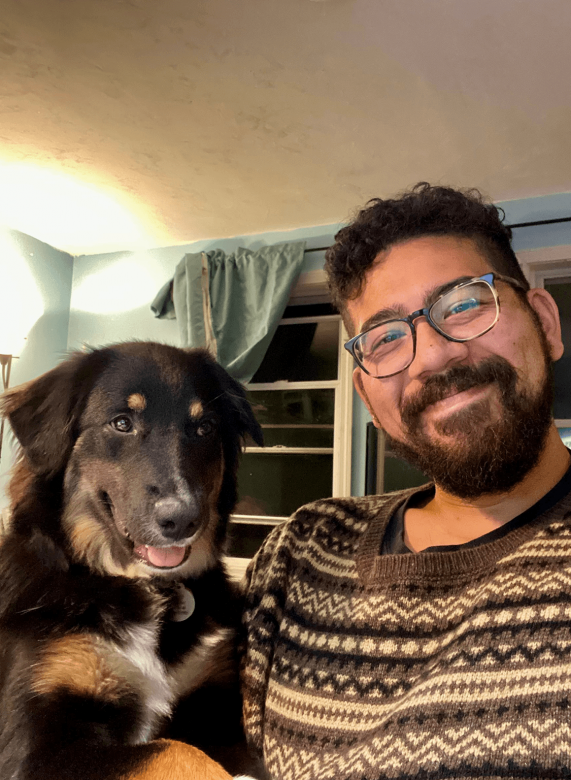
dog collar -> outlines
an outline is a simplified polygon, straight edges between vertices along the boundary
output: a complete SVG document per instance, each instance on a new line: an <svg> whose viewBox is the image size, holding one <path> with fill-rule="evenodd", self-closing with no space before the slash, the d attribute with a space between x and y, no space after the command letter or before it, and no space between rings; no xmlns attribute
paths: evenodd
<svg viewBox="0 0 571 780"><path fill-rule="evenodd" d="M178 601L173 605L170 620L176 622L182 622L189 618L194 612L196 604L193 594L190 590L181 583L176 583L175 592Z"/></svg>

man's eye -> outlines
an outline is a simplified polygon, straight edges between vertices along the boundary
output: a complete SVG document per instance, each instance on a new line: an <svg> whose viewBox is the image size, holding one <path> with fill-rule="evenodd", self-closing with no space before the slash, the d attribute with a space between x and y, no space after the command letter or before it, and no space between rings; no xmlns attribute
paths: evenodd
<svg viewBox="0 0 571 780"><path fill-rule="evenodd" d="M385 334L380 340L379 338L378 344L382 346L383 345L388 344L401 338L405 335L402 331L395 331L391 332Z"/></svg>
<svg viewBox="0 0 571 780"><path fill-rule="evenodd" d="M394 343L404 338L408 334L401 329L396 329L376 334L376 337L367 350L371 354L394 345Z"/></svg>
<svg viewBox="0 0 571 780"><path fill-rule="evenodd" d="M446 312L445 316L448 317L453 316L471 311L476 310L481 307L481 301L475 298L460 301L450 306Z"/></svg>
<svg viewBox="0 0 571 780"><path fill-rule="evenodd" d="M131 419L125 415L121 415L113 419L110 424L113 428L119 432L124 433L128 433L132 431L133 425Z"/></svg>

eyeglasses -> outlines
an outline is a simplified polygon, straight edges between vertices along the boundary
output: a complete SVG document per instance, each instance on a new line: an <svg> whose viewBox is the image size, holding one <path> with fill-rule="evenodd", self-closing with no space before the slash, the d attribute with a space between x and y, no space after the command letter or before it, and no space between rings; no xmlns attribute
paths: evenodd
<svg viewBox="0 0 571 780"><path fill-rule="evenodd" d="M388 378L403 371L412 364L416 353L416 331L414 320L424 315L433 329L449 341L466 342L479 337L492 329L498 320L500 312L499 297L494 285L496 279L524 290L528 289L523 283L496 273L489 273L459 284L439 297L434 303L403 318L390 320L376 325L349 340L344 346L353 356L357 363L366 373L375 378Z"/></svg>

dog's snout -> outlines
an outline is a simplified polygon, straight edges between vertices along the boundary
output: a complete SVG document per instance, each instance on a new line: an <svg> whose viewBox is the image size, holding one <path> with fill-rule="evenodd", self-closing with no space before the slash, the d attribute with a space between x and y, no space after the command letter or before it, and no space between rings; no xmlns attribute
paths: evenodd
<svg viewBox="0 0 571 780"><path fill-rule="evenodd" d="M155 518L163 536L170 540L175 541L192 536L198 528L199 524L199 514L196 501L189 497L189 501L184 501L180 499L172 497L160 498L155 504Z"/></svg>

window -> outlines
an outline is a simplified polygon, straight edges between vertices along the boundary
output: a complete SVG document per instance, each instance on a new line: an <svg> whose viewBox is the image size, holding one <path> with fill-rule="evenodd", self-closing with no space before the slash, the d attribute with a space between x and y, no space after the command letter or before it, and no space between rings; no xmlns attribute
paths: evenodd
<svg viewBox="0 0 571 780"><path fill-rule="evenodd" d="M558 306L561 320L562 336L565 351L561 359L553 364L554 394L554 417L561 436L567 446L571 448L571 247L560 246L519 253L518 257L532 287L544 287L554 298Z"/></svg>
<svg viewBox="0 0 571 780"><path fill-rule="evenodd" d="M339 314L327 302L288 306L259 370L247 387L248 396L264 434L265 445L262 449L247 441L238 474L239 500L230 524L229 567L233 575L239 576L270 530L289 516L301 505L319 498L350 494L350 478L352 406L352 359L342 346L347 337Z"/></svg>

